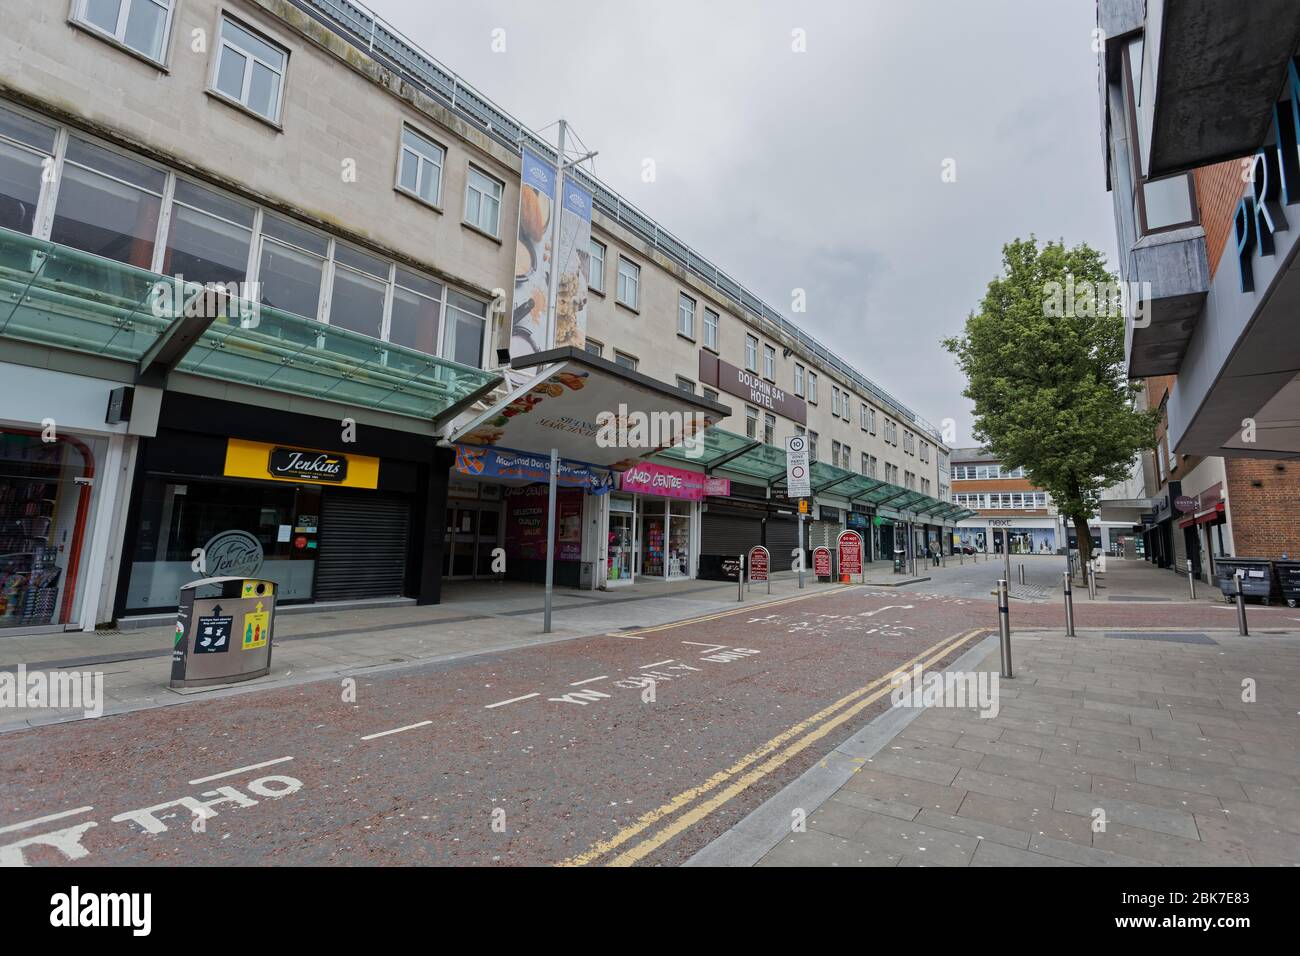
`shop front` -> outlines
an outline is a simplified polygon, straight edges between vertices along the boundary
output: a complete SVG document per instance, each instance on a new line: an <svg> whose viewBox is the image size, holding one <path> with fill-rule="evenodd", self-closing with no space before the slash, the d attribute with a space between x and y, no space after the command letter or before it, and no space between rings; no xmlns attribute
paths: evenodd
<svg viewBox="0 0 1300 956"><path fill-rule="evenodd" d="M126 564L118 588L119 615L131 616L170 611L181 585L206 576L260 576L276 583L280 603L348 602L409 597L431 604L438 600L437 575L426 574L426 565L441 560L443 508L450 455L427 438L362 426L352 442L340 441L338 423L210 400L198 405L187 395L167 395L157 436L141 442L125 545ZM203 422L213 430L195 430Z"/></svg>
<svg viewBox="0 0 1300 956"><path fill-rule="evenodd" d="M617 492L610 496L605 573L606 586L632 582L640 578L672 580L695 578L698 569L700 504L705 498L707 477L701 473L643 461L620 473Z"/></svg>

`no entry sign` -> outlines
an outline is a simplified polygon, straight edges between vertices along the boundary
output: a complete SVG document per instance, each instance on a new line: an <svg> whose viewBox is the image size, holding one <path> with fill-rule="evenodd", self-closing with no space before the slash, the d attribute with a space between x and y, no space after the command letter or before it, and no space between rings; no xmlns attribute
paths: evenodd
<svg viewBox="0 0 1300 956"><path fill-rule="evenodd" d="M863 571L863 542L861 537L857 532L850 530L845 530L838 536L839 566L841 575L861 575Z"/></svg>

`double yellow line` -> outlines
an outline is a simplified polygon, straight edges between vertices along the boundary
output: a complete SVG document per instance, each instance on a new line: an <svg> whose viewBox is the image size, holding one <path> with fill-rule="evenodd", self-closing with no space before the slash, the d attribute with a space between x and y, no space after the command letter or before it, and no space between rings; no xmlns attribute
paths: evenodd
<svg viewBox="0 0 1300 956"><path fill-rule="evenodd" d="M892 678L920 663L924 670L988 629L978 628L941 641L872 682L846 695L828 707L787 729L735 763L697 786L684 791L656 809L648 812L609 839L598 842L582 853L560 862L560 866L582 866L592 863L635 838L666 818L681 813L665 827L620 853L608 863L613 866L629 866L642 859L784 764L812 744L890 692ZM698 798L724 785L728 786L687 812L680 813ZM827 720L843 708L843 712Z"/></svg>

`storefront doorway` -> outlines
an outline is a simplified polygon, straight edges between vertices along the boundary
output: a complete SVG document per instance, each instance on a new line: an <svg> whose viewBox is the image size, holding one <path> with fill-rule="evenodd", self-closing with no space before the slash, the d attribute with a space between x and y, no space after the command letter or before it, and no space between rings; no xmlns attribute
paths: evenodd
<svg viewBox="0 0 1300 956"><path fill-rule="evenodd" d="M500 504L495 502L488 504L476 502L450 502L447 510L443 571L444 577L456 579L472 579L492 576L493 551L500 546Z"/></svg>
<svg viewBox="0 0 1300 956"><path fill-rule="evenodd" d="M609 524L607 538L607 554L606 569L607 583L612 584L632 583L635 578L635 500L632 496L611 494L609 504Z"/></svg>

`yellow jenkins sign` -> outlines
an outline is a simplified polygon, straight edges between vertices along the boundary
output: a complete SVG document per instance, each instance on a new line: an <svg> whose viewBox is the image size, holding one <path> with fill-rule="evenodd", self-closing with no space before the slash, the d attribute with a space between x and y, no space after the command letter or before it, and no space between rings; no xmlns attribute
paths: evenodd
<svg viewBox="0 0 1300 956"><path fill-rule="evenodd" d="M262 443L232 438L228 442L224 468L224 476L298 483L310 483L330 486L372 489L377 489L380 459L366 456L350 455L285 445Z"/></svg>

